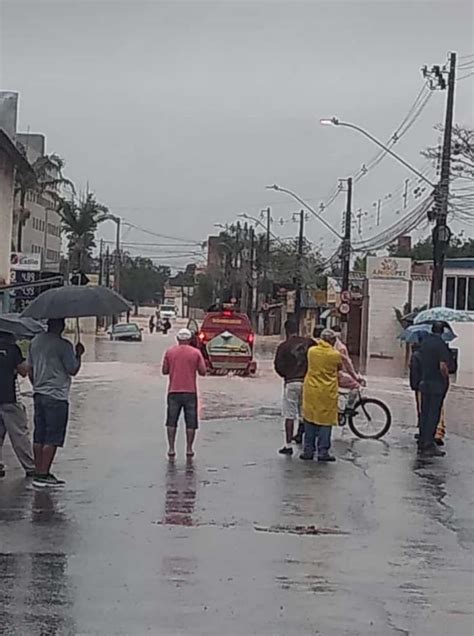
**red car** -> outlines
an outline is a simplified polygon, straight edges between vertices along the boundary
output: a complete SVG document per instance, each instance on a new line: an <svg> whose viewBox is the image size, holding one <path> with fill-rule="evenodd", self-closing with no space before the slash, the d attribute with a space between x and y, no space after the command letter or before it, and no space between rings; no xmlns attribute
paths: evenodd
<svg viewBox="0 0 474 636"><path fill-rule="evenodd" d="M255 375L257 366L253 358L255 336L248 315L224 308L222 311L208 312L205 316L197 337L197 344L203 354L209 374L225 374L231 371L244 376Z"/></svg>

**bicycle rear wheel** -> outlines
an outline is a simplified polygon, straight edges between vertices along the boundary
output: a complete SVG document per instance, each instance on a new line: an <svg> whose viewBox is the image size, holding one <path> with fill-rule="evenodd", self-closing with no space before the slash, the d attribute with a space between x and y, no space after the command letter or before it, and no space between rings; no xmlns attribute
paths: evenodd
<svg viewBox="0 0 474 636"><path fill-rule="evenodd" d="M362 397L354 406L351 413L348 416L348 423L350 428L355 435L363 439L379 439L387 433L391 426L392 417L389 409L386 404L377 399Z"/></svg>

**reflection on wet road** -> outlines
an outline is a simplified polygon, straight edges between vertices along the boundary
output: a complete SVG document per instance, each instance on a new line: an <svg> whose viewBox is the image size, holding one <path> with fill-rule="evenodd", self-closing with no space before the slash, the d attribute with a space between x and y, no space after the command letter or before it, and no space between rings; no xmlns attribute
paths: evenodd
<svg viewBox="0 0 474 636"><path fill-rule="evenodd" d="M67 447L58 459L57 472L69 482L64 492L35 492L7 452L8 476L0 482L0 634L16 636L185 634L370 636L410 635L419 636L468 635L472 633L473 447L469 436L449 435L447 461L417 463L413 450L413 413L411 396L400 382L375 380L370 389L390 404L395 418L392 434L382 442L357 440L347 431L336 431L334 449L339 461L333 467L277 456L282 426L279 415L280 385L272 373L270 355L262 356L258 378L205 378L202 382L202 420L195 461L184 460L184 433L180 429L177 462L167 462L163 420L165 383L159 371L162 354L173 338L146 335L144 343L111 343L104 338L88 343L88 361L74 385ZM457 426L467 430L471 421L458 404Z"/></svg>

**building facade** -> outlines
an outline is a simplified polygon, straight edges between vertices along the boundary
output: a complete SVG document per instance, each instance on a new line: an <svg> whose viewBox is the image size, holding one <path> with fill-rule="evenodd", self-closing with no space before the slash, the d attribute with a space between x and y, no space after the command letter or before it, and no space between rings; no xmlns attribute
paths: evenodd
<svg viewBox="0 0 474 636"><path fill-rule="evenodd" d="M16 196L12 242L15 251L27 254L36 254L41 256L41 272L59 272L61 252L61 232L60 217L55 208L55 203L48 195L30 189L26 195L25 207L27 211L27 216L20 230L19 227L19 195ZM45 137L41 134L19 133L16 139L23 149L30 164L34 164L38 158L45 156Z"/></svg>
<svg viewBox="0 0 474 636"><path fill-rule="evenodd" d="M18 170L25 174L32 175L32 170L26 159L18 150L16 146L16 130L18 99L18 93L2 91L0 95L0 284L5 284L9 282L10 274L11 242L12 232L15 177Z"/></svg>

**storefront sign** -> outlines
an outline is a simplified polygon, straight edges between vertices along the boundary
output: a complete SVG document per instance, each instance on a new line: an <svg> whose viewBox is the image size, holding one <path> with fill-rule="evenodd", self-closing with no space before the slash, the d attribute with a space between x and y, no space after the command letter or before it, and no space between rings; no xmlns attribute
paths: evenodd
<svg viewBox="0 0 474 636"><path fill-rule="evenodd" d="M409 258L377 257L368 257L367 258L367 279L387 279L410 280L411 276L411 259Z"/></svg>
<svg viewBox="0 0 474 636"><path fill-rule="evenodd" d="M41 254L30 254L24 253L12 252L10 260L10 267L12 271L40 271L41 267Z"/></svg>
<svg viewBox="0 0 474 636"><path fill-rule="evenodd" d="M340 300L340 292L341 290L340 285L336 279L332 277L327 277L327 304L334 305L339 304Z"/></svg>

